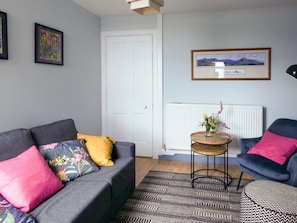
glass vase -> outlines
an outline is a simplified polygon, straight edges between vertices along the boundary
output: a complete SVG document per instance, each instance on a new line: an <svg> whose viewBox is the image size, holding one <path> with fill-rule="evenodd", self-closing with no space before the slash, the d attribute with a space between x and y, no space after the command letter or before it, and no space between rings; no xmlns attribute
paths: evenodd
<svg viewBox="0 0 297 223"><path fill-rule="evenodd" d="M211 127L206 127L205 136L208 137L212 136Z"/></svg>

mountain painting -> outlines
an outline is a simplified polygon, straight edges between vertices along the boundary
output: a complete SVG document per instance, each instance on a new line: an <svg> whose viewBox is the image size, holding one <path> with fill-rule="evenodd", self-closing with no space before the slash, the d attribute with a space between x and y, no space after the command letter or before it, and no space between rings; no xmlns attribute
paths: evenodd
<svg viewBox="0 0 297 223"><path fill-rule="evenodd" d="M256 66L265 65L266 56L265 53L227 53L225 54L206 54L208 55L202 54L197 54L196 57L197 64L196 64L198 67L203 66L215 66L216 64L217 63L224 64L224 66Z"/></svg>

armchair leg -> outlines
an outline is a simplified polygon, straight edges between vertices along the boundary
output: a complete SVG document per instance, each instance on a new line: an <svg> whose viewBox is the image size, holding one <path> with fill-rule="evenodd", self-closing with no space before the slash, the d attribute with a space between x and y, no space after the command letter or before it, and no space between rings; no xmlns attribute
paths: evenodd
<svg viewBox="0 0 297 223"><path fill-rule="evenodd" d="M242 171L240 175L240 176L237 187L237 191L239 189L242 177L243 173Z"/></svg>

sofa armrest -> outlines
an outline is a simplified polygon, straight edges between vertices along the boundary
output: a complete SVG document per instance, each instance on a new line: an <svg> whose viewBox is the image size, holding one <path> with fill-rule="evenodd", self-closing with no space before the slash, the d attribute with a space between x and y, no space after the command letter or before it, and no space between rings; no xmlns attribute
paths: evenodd
<svg viewBox="0 0 297 223"><path fill-rule="evenodd" d="M114 144L112 157L114 158L127 157L134 157L135 159L135 144L130 142L123 142L119 141L121 142L117 142Z"/></svg>
<svg viewBox="0 0 297 223"><path fill-rule="evenodd" d="M290 185L297 187L297 152L295 152L290 158L287 165L287 170L290 174L290 178L287 183Z"/></svg>
<svg viewBox="0 0 297 223"><path fill-rule="evenodd" d="M240 141L240 147L241 153L247 153L248 150L261 140L262 137L258 137L256 138L241 138Z"/></svg>

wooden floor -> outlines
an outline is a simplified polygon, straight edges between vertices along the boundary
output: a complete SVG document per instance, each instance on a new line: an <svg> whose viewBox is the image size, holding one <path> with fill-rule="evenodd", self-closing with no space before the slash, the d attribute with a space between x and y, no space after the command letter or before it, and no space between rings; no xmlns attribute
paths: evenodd
<svg viewBox="0 0 297 223"><path fill-rule="evenodd" d="M190 166L190 162L179 161L165 160L160 160L149 158L140 157L136 157L136 186L138 186L148 172L150 170L161 171L170 172L181 173L185 173L190 174L191 170ZM239 178L240 174L239 166L235 165L229 165L229 174L230 174L232 178ZM196 163L195 165L195 169L198 169L205 168L205 164L200 164ZM244 174L242 179L254 179L248 176L249 175ZM218 169L222 168L222 165L217 165Z"/></svg>

